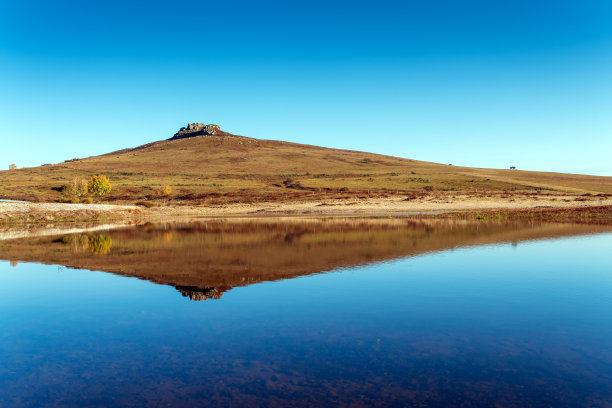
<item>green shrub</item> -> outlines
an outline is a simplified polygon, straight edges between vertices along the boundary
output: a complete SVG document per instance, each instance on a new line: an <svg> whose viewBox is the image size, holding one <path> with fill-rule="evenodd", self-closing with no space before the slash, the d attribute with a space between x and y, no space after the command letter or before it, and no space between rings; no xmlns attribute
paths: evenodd
<svg viewBox="0 0 612 408"><path fill-rule="evenodd" d="M87 185L88 187L88 191L92 194L99 195L101 196L110 192L111 190L111 185L110 181L107 176L103 175L97 175L91 177Z"/></svg>
<svg viewBox="0 0 612 408"><path fill-rule="evenodd" d="M429 179L423 178L409 178L405 181L408 182L412 182L425 183L429 183L430 181Z"/></svg>

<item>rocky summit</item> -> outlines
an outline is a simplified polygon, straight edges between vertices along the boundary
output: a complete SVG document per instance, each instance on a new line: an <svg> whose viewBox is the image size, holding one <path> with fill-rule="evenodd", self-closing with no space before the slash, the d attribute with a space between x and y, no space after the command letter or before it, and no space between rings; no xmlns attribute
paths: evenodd
<svg viewBox="0 0 612 408"><path fill-rule="evenodd" d="M194 137L199 136L213 136L217 135L219 136L230 135L230 134L221 130L219 125L214 124L194 123L189 123L186 127L182 127L170 140L186 138Z"/></svg>

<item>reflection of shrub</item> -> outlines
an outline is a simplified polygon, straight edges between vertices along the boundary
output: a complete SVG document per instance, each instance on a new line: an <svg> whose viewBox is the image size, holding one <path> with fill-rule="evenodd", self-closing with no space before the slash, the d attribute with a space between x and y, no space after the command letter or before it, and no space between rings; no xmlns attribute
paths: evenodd
<svg viewBox="0 0 612 408"><path fill-rule="evenodd" d="M98 195L103 195L109 193L111 190L111 185L110 181L107 176L103 175L97 175L91 177L88 183L88 191L93 194Z"/></svg>
<svg viewBox="0 0 612 408"><path fill-rule="evenodd" d="M74 178L74 179L67 183L62 186L62 192L64 195L80 197L86 195L88 191L88 182L83 179Z"/></svg>
<svg viewBox="0 0 612 408"><path fill-rule="evenodd" d="M104 255L109 253L112 246L112 240L109 235L99 234L89 236L85 234L75 234L62 237L61 242L66 245L70 246L71 252L78 253L89 250L93 255Z"/></svg>
<svg viewBox="0 0 612 408"><path fill-rule="evenodd" d="M64 244L70 246L71 252L76 253L86 251L89 247L89 239L87 235L81 234L76 235L72 235L64 236L61 240Z"/></svg>
<svg viewBox="0 0 612 408"><path fill-rule="evenodd" d="M112 239L108 236L104 234L95 234L97 235L90 236L88 240L89 248L90 252L95 255L104 255L109 253L112 246Z"/></svg>

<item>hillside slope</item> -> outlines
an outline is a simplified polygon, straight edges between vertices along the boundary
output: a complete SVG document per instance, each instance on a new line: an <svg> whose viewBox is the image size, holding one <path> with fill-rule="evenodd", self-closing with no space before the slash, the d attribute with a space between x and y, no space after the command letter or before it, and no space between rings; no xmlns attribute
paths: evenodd
<svg viewBox="0 0 612 408"><path fill-rule="evenodd" d="M61 186L74 178L88 178L94 174L106 174L113 182L113 192L102 200L125 202L161 199L179 204L185 202L248 202L319 198L323 195L358 196L386 195L425 191L481 192L520 191L526 192L549 191L582 194L612 193L612 177L605 177L552 173L472 168L432 163L362 152L327 148L279 141L257 139L232 135L222 131L202 135L202 128L198 128L201 135L190 137L183 128L174 138L102 155L34 168L20 169L0 172L0 198L22 199L36 201L56 201L62 199ZM167 184L173 190L169 196L160 196L159 189Z"/></svg>

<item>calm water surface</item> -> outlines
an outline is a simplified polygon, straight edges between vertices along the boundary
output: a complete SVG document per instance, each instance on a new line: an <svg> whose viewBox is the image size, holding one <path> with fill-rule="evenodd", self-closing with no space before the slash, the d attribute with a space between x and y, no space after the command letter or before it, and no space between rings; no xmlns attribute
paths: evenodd
<svg viewBox="0 0 612 408"><path fill-rule="evenodd" d="M596 228L579 230L582 236L544 226L401 225L390 228L252 226L248 228L207 224L194 228L169 226L33 240L8 241L0 244L0 286L0 407L57 406L329 406L612 407L612 234Z"/></svg>

